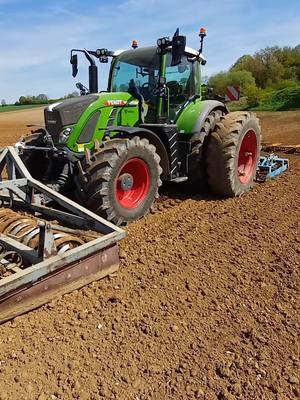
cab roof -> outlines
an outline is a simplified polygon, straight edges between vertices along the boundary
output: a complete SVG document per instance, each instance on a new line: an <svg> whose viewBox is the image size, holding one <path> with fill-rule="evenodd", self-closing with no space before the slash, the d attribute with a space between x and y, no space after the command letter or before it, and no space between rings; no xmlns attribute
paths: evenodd
<svg viewBox="0 0 300 400"><path fill-rule="evenodd" d="M128 53L132 52L133 53L142 52L145 50L150 51L148 50L152 50L156 52L157 47L155 46L149 46L147 47L142 47L135 49L123 50L125 49L116 50L113 55L115 57L119 56L121 54L126 53L124 52ZM194 56L198 56L199 54L200 53L196 50L190 47L186 46L185 48L185 52L187 55ZM167 48L170 50L171 48L172 47Z"/></svg>

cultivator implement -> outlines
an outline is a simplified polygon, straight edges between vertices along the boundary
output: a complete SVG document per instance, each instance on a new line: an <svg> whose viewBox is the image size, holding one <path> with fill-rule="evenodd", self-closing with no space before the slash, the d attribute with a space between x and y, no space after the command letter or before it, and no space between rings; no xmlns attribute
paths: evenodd
<svg viewBox="0 0 300 400"><path fill-rule="evenodd" d="M279 175L286 171L289 167L289 163L288 159L284 158L281 158L274 154L271 154L267 156L261 156L258 164L258 168L256 177L256 181L259 182L263 182Z"/></svg>
<svg viewBox="0 0 300 400"><path fill-rule="evenodd" d="M0 199L2 207L0 211L0 322L3 322L45 303L57 296L74 290L114 272L118 269L119 258L117 242L125 236L125 232L112 224L32 178L14 147L9 147L2 150L0 156Z"/></svg>

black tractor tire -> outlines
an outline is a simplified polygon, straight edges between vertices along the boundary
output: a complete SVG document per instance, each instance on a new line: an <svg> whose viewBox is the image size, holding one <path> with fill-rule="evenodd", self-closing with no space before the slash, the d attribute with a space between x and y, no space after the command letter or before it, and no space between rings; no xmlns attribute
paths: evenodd
<svg viewBox="0 0 300 400"><path fill-rule="evenodd" d="M82 163L82 168L84 172L85 182L81 181L77 187L76 196L87 208L93 211L100 216L119 226L123 226L145 215L150 209L155 199L159 197L158 190L162 183L160 178L162 171L160 164L160 158L156 152L156 148L146 139L142 139L136 136L131 139L122 139L120 138L112 139L102 142L101 147L96 151ZM130 185L125 187L121 185Z"/></svg>
<svg viewBox="0 0 300 400"><path fill-rule="evenodd" d="M221 122L216 124L214 132L211 134L208 145L206 157L207 169L208 183L212 191L218 194L231 197L240 196L247 192L252 187L258 165L261 147L261 129L258 120L254 114L249 112L233 112L221 117Z"/></svg>
<svg viewBox="0 0 300 400"><path fill-rule="evenodd" d="M220 122L221 118L224 114L224 111L220 110L214 110L207 116L201 129L200 132L195 133L191 138L191 143L192 149L191 154L189 157L189 172L188 174L189 178L188 182L190 186L199 189L200 184L205 184L206 180L206 176L205 159L207 147L209 136L214 130L217 123Z"/></svg>
<svg viewBox="0 0 300 400"><path fill-rule="evenodd" d="M193 152L195 152L199 151L199 150L202 145L205 138L214 130L216 123L220 122L221 118L224 114L225 113L221 110L214 110L207 116L201 129L200 132L194 134L191 138L191 140Z"/></svg>

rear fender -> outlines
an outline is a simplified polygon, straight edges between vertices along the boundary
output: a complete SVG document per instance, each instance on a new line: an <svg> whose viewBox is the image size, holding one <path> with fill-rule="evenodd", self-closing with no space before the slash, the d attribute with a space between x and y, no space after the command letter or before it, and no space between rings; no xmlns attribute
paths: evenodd
<svg viewBox="0 0 300 400"><path fill-rule="evenodd" d="M193 129L193 133L197 133L200 132L203 126L208 115L212 112L218 110L220 110L224 112L224 114L228 114L229 112L227 106L223 103L219 101L215 100L205 100L203 101L202 102L203 106L201 114L199 115L194 124Z"/></svg>
<svg viewBox="0 0 300 400"><path fill-rule="evenodd" d="M183 133L185 135L192 135L200 132L207 117L212 111L217 110L222 110L226 115L229 111L225 104L219 101L215 100L205 100L203 101L198 99L187 104L183 110L179 114L176 123L179 133Z"/></svg>

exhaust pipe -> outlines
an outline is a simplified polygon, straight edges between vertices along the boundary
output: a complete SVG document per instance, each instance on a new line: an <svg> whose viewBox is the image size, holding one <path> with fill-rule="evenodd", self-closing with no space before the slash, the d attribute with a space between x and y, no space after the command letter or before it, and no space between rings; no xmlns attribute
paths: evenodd
<svg viewBox="0 0 300 400"><path fill-rule="evenodd" d="M98 69L95 63L94 59L89 52L85 49L82 50L78 49L72 49L71 51L71 55L70 62L72 65L73 77L77 77L76 76L78 72L78 60L77 55L74 55L73 52L83 52L85 55L90 64L89 69L89 93L98 93Z"/></svg>
<svg viewBox="0 0 300 400"><path fill-rule="evenodd" d="M90 63L89 70L89 92L92 93L97 93L98 91L98 68L95 63L95 61L94 59L86 49L84 49L84 53L87 59Z"/></svg>
<svg viewBox="0 0 300 400"><path fill-rule="evenodd" d="M95 64L89 66L89 92L92 93L98 93L98 69L96 65Z"/></svg>

